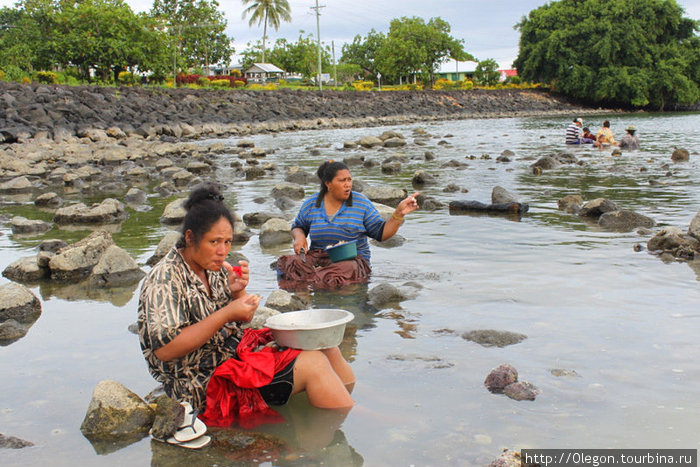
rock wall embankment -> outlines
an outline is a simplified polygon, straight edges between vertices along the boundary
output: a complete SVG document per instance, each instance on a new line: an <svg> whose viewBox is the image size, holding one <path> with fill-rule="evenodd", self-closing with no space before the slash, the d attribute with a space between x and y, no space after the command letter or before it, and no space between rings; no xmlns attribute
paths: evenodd
<svg viewBox="0 0 700 467"><path fill-rule="evenodd" d="M49 138L57 141L76 136L80 137L90 129L98 129L148 136L196 137L206 135L244 134L256 132L294 130L318 127L357 127L433 120L500 117L558 113L576 111L580 108L540 90L496 90L389 92L317 91L280 90L276 91L216 90L182 88L174 89L143 87L113 87L44 85L0 82L0 143L22 142L32 138Z"/></svg>

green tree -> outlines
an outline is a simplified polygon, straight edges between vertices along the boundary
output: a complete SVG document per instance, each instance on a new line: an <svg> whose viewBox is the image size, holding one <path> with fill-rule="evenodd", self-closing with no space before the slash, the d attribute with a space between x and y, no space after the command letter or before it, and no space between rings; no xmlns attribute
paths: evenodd
<svg viewBox="0 0 700 467"><path fill-rule="evenodd" d="M15 8L3 8L0 12L0 67L12 67L27 73L31 73L35 70L51 70L55 65L55 22L58 10L57 4L50 0L25 0L17 3Z"/></svg>
<svg viewBox="0 0 700 467"><path fill-rule="evenodd" d="M249 5L243 12L243 19L250 13L249 26L252 26L256 21L258 25L263 24L262 51L262 62L265 63L267 31L268 24L276 30L278 30L282 20L291 22L290 6L287 0L241 0L244 6Z"/></svg>
<svg viewBox="0 0 700 467"><path fill-rule="evenodd" d="M602 0L563 0L552 2L533 10L515 26L521 33L519 55L514 64L523 80L550 84L556 92L597 103L662 109L674 104L692 104L700 101L700 39L697 35L700 22L683 17L684 11L675 0L620 0L613 2Z"/></svg>
<svg viewBox="0 0 700 467"><path fill-rule="evenodd" d="M225 34L227 22L222 12L219 11L219 3L215 0L155 0L150 14L161 21L164 28L170 36L169 51L173 64L173 71L195 67L208 68L209 64L221 62L228 64L233 50L231 43L232 39Z"/></svg>
<svg viewBox="0 0 700 467"><path fill-rule="evenodd" d="M386 78L395 81L402 76L418 74L425 81L434 82L434 74L443 60L449 57L458 60L474 59L471 55L465 52L463 46L463 40L454 38L450 35L451 27L447 22L438 17L430 19L427 23L420 17L404 18L392 20L387 38L376 52L376 59L378 71Z"/></svg>
<svg viewBox="0 0 700 467"><path fill-rule="evenodd" d="M89 79L91 70L95 70L103 81L109 81L112 73L116 76L119 71L139 65L144 57L144 52L139 45L153 36L148 34L142 17L135 14L123 0L82 0L74 3L65 2L56 18L54 37L56 52L56 59L62 67L75 66L80 69L85 79Z"/></svg>
<svg viewBox="0 0 700 467"><path fill-rule="evenodd" d="M300 31L299 39L295 42L290 42L284 38L278 39L269 54L269 62L290 73L297 73L307 78L315 76L317 69L318 53L316 41L311 34L304 36L304 31ZM262 47L259 40L254 46L248 44L248 48L241 54L242 59L241 62L244 69L249 68L253 63L260 62ZM322 45L322 69L327 72L331 66L331 55L328 45Z"/></svg>
<svg viewBox="0 0 700 467"><path fill-rule="evenodd" d="M494 86L499 82L500 74L498 71L498 63L492 59L486 59L478 62L474 75L474 82L479 85Z"/></svg>
<svg viewBox="0 0 700 467"><path fill-rule="evenodd" d="M361 35L355 36L352 43L343 45L340 63L347 64L354 64L360 67L366 76L376 77L378 71L376 61L377 52L386 40L386 36L382 33L377 33L373 28L364 39Z"/></svg>

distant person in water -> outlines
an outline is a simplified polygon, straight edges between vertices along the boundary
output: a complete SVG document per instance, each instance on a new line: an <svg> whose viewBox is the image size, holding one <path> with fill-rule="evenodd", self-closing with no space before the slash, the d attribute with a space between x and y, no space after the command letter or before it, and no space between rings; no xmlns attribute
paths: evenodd
<svg viewBox="0 0 700 467"><path fill-rule="evenodd" d="M581 140L581 144L589 144L594 143L598 140L597 139L595 135L591 133L588 127L584 127L583 130L583 134Z"/></svg>
<svg viewBox="0 0 700 467"><path fill-rule="evenodd" d="M640 147L638 138L635 134L637 129L631 125L626 128L626 135L620 140L619 145L622 148L633 149L639 149Z"/></svg>
<svg viewBox="0 0 700 467"><path fill-rule="evenodd" d="M618 144L615 140L612 132L610 128L610 123L607 119L603 123L602 127L597 133L597 139L596 146L600 147L607 146L614 146Z"/></svg>
<svg viewBox="0 0 700 467"><path fill-rule="evenodd" d="M570 145L581 144L582 135L581 128L583 124L583 118L577 117L568 126L566 130L565 142Z"/></svg>

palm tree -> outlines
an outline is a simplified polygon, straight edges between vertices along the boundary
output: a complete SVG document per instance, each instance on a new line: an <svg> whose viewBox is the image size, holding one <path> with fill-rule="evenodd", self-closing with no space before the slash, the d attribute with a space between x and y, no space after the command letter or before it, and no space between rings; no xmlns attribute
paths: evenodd
<svg viewBox="0 0 700 467"><path fill-rule="evenodd" d="M265 47L268 24L276 30L278 30L280 25L281 20L291 22L290 7L287 0L241 0L244 6L250 5L243 12L242 16L244 19L247 14L252 13L249 22L249 26L253 26L254 22L258 24L264 23L264 28L262 46L262 62L265 63Z"/></svg>

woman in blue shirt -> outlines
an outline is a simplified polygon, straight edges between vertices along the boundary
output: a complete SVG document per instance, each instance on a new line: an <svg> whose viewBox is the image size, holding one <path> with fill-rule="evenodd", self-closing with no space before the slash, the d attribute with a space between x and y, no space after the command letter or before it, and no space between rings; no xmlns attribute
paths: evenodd
<svg viewBox="0 0 700 467"><path fill-rule="evenodd" d="M403 222L404 216L419 208L416 198L417 192L402 200L387 221L383 220L370 200L360 193L352 191L352 177L346 165L341 162L328 161L322 164L316 172L321 182L319 193L304 202L292 226L293 246L296 256L281 257L278 265L284 278L295 280L306 280L320 285L333 286L344 283L363 282L367 280L370 270L370 252L367 236L381 242L390 238L396 233ZM358 254L356 260L331 263L325 249L340 242L356 241ZM307 235L311 241L310 247L307 241ZM320 269L333 268L319 272L318 265Z"/></svg>

